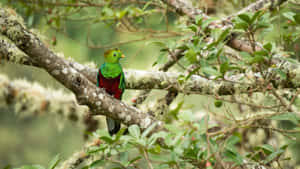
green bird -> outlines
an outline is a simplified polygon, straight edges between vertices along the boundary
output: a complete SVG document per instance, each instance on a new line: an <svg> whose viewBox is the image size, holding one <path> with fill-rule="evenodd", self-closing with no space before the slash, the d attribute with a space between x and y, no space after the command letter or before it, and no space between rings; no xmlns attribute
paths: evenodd
<svg viewBox="0 0 300 169"><path fill-rule="evenodd" d="M117 99L121 100L125 89L125 84L124 73L122 69L122 67L119 62L120 59L125 57L119 49L111 49L103 53L104 54L105 62L102 64L98 72L97 77L97 86L105 89L107 93L113 96ZM109 134L112 135L116 134L120 129L121 123L109 117L106 117L106 121Z"/></svg>

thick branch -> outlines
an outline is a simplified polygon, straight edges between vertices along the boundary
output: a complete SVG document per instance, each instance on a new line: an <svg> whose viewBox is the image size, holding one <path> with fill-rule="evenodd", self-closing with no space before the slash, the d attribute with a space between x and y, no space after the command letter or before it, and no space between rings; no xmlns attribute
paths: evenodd
<svg viewBox="0 0 300 169"><path fill-rule="evenodd" d="M16 46L29 56L38 66L44 69L52 76L75 94L79 103L87 105L94 114L101 114L118 120L127 125L138 124L141 128L145 128L157 121L152 117L133 107L129 106L107 94L103 89L98 88L75 69L69 66L68 62L58 56L39 40L35 35L30 32L8 11L4 9L0 9L0 32L16 44ZM157 129L162 129L162 123L158 121Z"/></svg>
<svg viewBox="0 0 300 169"><path fill-rule="evenodd" d="M231 82L212 80L207 79L193 74L187 81L182 84L179 83L178 80L180 73L156 71L152 72L133 70L125 70L126 85L126 89L144 90L159 89L188 94L218 95L229 95L237 93L246 93L251 90L251 92L260 92L260 90L254 82L261 76L254 77L248 73L229 77ZM287 73L287 79L280 79L280 77L275 81L273 81L273 85L277 88L281 87L288 88L295 88L300 87L300 64L287 62L278 56L273 59L275 65ZM8 42L4 40L0 41L0 59L11 61L13 61L20 64L40 66L32 62L26 54L23 58L13 59L18 56L13 45L8 44ZM96 84L97 69L82 65L74 61L63 59L59 57L67 66L84 75L92 83ZM253 77L250 80L246 78L243 80L240 79L244 77ZM269 72L273 72L274 70L270 68Z"/></svg>
<svg viewBox="0 0 300 169"><path fill-rule="evenodd" d="M207 19L208 17L204 12L198 9L193 7L192 4L191 4L185 0L163 0L163 2L164 2L175 9L177 13L181 14L182 15L186 15L190 18L194 20L197 15L201 15L204 19Z"/></svg>

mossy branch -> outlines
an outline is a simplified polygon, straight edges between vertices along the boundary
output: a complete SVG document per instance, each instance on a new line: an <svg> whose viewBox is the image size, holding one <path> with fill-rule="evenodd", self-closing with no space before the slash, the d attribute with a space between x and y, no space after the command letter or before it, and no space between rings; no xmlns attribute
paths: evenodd
<svg viewBox="0 0 300 169"><path fill-rule="evenodd" d="M21 116L39 115L46 114L54 114L65 117L72 121L83 121L84 117L90 112L86 106L81 106L76 103L76 98L71 94L67 94L62 91L56 91L49 89L47 89L37 83L29 83L25 80L14 80L12 81L5 76L0 74L0 106L5 107L12 106L17 114Z"/></svg>
<svg viewBox="0 0 300 169"><path fill-rule="evenodd" d="M143 113L139 110L133 107L129 106L107 94L104 90L96 87L96 85L89 81L82 73L70 66L69 62L62 58L52 51L35 35L29 31L16 19L14 15L7 10L0 8L0 32L9 39L21 50L37 64L37 65L45 70L53 77L67 88L71 90L75 95L79 103L88 106L93 114L101 114L118 120L127 125L137 124L140 128L145 129L157 120L145 113ZM162 122L158 122L156 129L158 130L163 128Z"/></svg>
<svg viewBox="0 0 300 169"><path fill-rule="evenodd" d="M259 73L256 73L254 77L252 72L247 72L243 74L234 75L227 78L227 80L210 80L197 75L192 75L190 78L183 82L178 81L182 74L173 72L151 71L129 70L125 70L126 85L126 89L141 90L159 89L174 92L178 92L186 94L216 95L229 95L241 93L256 92L260 92L263 90L257 87L256 81L261 77ZM273 58L274 67L280 67L287 75L287 79L283 79L278 76L277 80L272 82L276 88L296 88L300 87L300 63L292 63L285 60L279 54ZM26 55L24 53L21 58L18 50L14 45L10 44L5 40L0 40L0 59L15 63L34 66L41 67ZM97 69L92 67L83 65L77 62L59 57L67 66L80 73L92 83L96 84ZM274 69L269 69L269 74L276 74Z"/></svg>

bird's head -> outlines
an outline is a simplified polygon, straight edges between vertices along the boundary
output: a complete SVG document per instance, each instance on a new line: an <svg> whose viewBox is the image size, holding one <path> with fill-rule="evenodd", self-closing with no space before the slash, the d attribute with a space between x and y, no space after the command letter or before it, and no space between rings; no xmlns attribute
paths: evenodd
<svg viewBox="0 0 300 169"><path fill-rule="evenodd" d="M120 58L124 58L125 57L120 50L116 48L117 49L111 49L104 52L104 54L105 62L110 63L118 63L120 59Z"/></svg>

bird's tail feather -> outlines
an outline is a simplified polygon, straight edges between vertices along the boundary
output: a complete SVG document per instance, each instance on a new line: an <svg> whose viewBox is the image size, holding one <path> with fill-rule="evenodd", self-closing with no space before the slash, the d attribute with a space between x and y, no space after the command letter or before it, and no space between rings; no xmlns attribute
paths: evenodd
<svg viewBox="0 0 300 169"><path fill-rule="evenodd" d="M120 122L117 121L109 117L106 117L106 120L108 131L111 136L115 134L119 131L121 126Z"/></svg>

